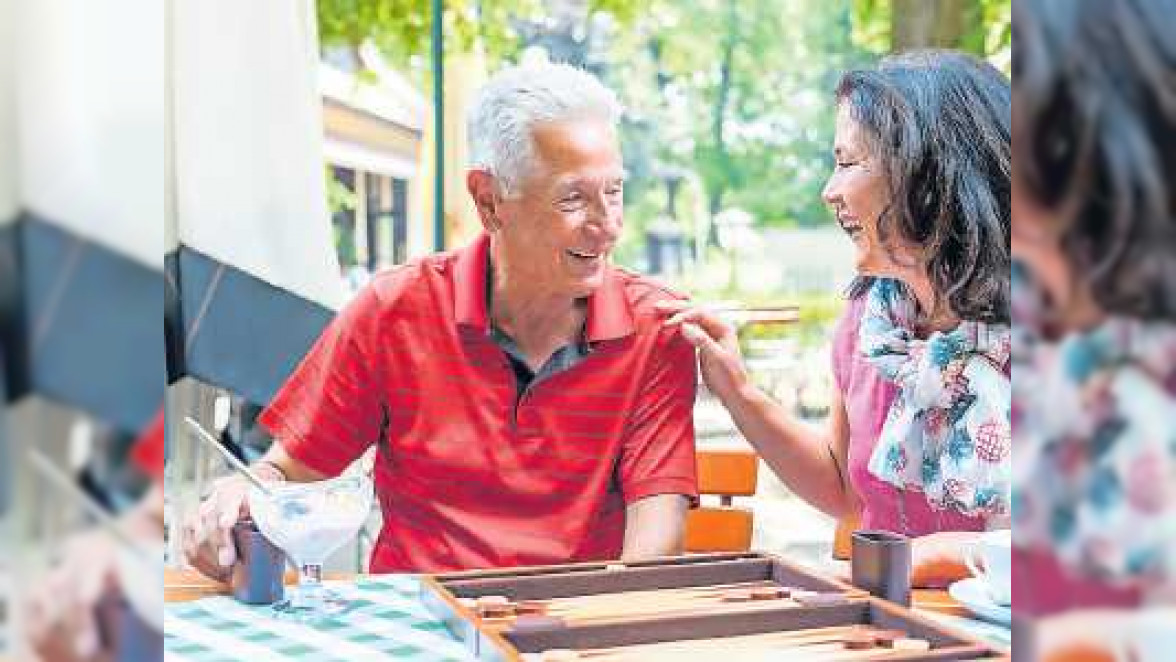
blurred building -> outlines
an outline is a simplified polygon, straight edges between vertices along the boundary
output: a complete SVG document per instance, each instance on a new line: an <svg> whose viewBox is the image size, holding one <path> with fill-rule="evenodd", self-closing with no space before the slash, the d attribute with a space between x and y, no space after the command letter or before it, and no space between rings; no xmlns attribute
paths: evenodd
<svg viewBox="0 0 1176 662"><path fill-rule="evenodd" d="M324 157L333 179L328 190L334 238L343 275L351 292L357 289L373 272L434 251L440 242L448 249L465 244L481 227L465 190L464 177L468 152L464 118L473 95L485 77L483 58L478 54L454 56L447 62L445 88L445 155L444 174L445 235L438 243L434 219L434 150L431 102L405 75L387 66L374 48L365 45L358 54L362 64L355 62L356 54L343 51L328 51L318 71L323 111Z"/></svg>
<svg viewBox="0 0 1176 662"><path fill-rule="evenodd" d="M332 228L344 277L356 275L356 269L369 274L389 265L401 263L433 243L431 219L410 219L410 197L416 189L410 184L420 176L420 153L428 107L426 99L403 77L389 70L378 71L375 83L369 83L329 62L323 62L319 69L319 82L323 107L324 157L334 181L328 195L332 209Z"/></svg>

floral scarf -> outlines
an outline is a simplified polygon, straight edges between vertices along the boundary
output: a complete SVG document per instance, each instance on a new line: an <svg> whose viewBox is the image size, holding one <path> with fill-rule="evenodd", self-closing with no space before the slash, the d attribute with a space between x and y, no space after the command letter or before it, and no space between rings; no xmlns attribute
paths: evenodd
<svg viewBox="0 0 1176 662"><path fill-rule="evenodd" d="M1041 297L1024 272L1014 269L1014 419L1016 423L1016 458L1013 492L1013 519L1018 545L1052 550L1066 565L1114 583L1150 583L1176 575L1176 327L1113 316L1090 330L1047 341L1040 332Z"/></svg>
<svg viewBox="0 0 1176 662"><path fill-rule="evenodd" d="M901 291L897 280L877 279L869 291L859 331L860 350L884 378L898 385L898 393L888 413L868 466L871 474L899 488L923 491L931 505L939 510L953 509L970 516L995 516L1008 514L1011 473L1010 384L1008 369L1010 350L1010 327L966 321L950 332L936 332L924 341L914 337L914 306Z"/></svg>

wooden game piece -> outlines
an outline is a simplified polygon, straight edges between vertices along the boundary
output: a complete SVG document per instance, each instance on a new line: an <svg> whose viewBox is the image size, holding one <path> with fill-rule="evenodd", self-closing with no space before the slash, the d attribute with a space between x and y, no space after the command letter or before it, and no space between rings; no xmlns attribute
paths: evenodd
<svg viewBox="0 0 1176 662"><path fill-rule="evenodd" d="M900 639L908 638L906 632L901 630L884 630L880 629L873 631L873 636L880 647L888 648L892 648L895 641Z"/></svg>
<svg viewBox="0 0 1176 662"><path fill-rule="evenodd" d="M751 592L747 590L727 590L722 593L720 599L724 602L746 602L753 599Z"/></svg>
<svg viewBox="0 0 1176 662"><path fill-rule="evenodd" d="M506 596L494 595L480 596L476 601L478 614L485 618L498 618L512 616L514 613L514 605Z"/></svg>
<svg viewBox="0 0 1176 662"><path fill-rule="evenodd" d="M876 645L876 640L873 633L863 629L848 632L842 636L842 642L845 648L849 650L866 650L873 649Z"/></svg>
<svg viewBox="0 0 1176 662"><path fill-rule="evenodd" d="M904 638L894 639L891 646L895 651L905 651L909 652L922 651L927 651L931 649L930 642L926 640L913 638Z"/></svg>
<svg viewBox="0 0 1176 662"><path fill-rule="evenodd" d="M541 662L573 662L580 659L580 655L576 651L568 649L549 649L541 653L540 658Z"/></svg>
<svg viewBox="0 0 1176 662"><path fill-rule="evenodd" d="M513 609L507 607L489 606L479 608L478 613L483 619L491 621L506 620L514 617Z"/></svg>
<svg viewBox="0 0 1176 662"><path fill-rule="evenodd" d="M847 598L840 593L828 592L805 592L800 595L793 593L791 598L805 606L812 607L837 605L847 602Z"/></svg>
<svg viewBox="0 0 1176 662"><path fill-rule="evenodd" d="M510 601L507 597L499 595L486 595L476 598L477 605L482 607L489 606L504 606L510 603Z"/></svg>
<svg viewBox="0 0 1176 662"><path fill-rule="evenodd" d="M771 586L773 587L758 587L750 590L750 597L754 600L772 600L782 598L781 591L778 587Z"/></svg>
<svg viewBox="0 0 1176 662"><path fill-rule="evenodd" d="M545 615L548 611L548 605L545 601L527 600L525 601L520 601L515 604L515 613L519 615Z"/></svg>

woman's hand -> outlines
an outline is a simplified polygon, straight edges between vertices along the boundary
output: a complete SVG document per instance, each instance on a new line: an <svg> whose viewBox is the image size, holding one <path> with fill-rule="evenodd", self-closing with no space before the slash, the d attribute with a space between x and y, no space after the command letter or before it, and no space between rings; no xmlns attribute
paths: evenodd
<svg viewBox="0 0 1176 662"><path fill-rule="evenodd" d="M915 538L912 542L911 577L912 586L918 588L942 588L962 579L970 578L971 574L965 563L964 557L968 547L976 541L981 534L972 532L940 532Z"/></svg>
<svg viewBox="0 0 1176 662"><path fill-rule="evenodd" d="M1032 638L1034 658L1043 662L1129 662L1168 659L1176 642L1176 631L1172 627L1174 610L1161 608L1145 609L1134 611L1111 609L1079 609L1039 619L1033 626Z"/></svg>
<svg viewBox="0 0 1176 662"><path fill-rule="evenodd" d="M656 304L656 309L669 317L662 323L666 326L678 327L683 337L698 349L701 373L708 389L726 403L749 385L749 376L743 364L735 329L713 313L684 301L664 301Z"/></svg>

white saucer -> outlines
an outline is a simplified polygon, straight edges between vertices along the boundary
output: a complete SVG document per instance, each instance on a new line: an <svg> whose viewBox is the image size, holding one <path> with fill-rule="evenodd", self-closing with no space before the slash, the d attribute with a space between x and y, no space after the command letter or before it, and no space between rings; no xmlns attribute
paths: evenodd
<svg viewBox="0 0 1176 662"><path fill-rule="evenodd" d="M974 577L953 583L948 590L949 595L979 617L1004 625L1011 625L1011 607L998 605L989 597L982 580Z"/></svg>

